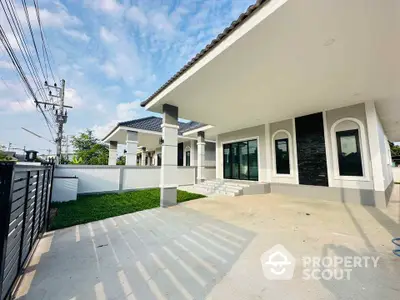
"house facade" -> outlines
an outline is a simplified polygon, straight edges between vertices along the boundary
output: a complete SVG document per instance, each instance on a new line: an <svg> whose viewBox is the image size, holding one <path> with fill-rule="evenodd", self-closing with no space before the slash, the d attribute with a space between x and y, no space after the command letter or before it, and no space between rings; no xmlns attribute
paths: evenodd
<svg viewBox="0 0 400 300"><path fill-rule="evenodd" d="M245 12L142 104L147 110L163 114L163 151L169 152L173 158L176 153L172 146L176 144L179 130L178 117L211 124L196 133L201 144L206 137L216 140L216 166L218 179L252 181L266 183L270 192L383 207L387 205L393 183L389 141L400 141L400 118L398 112L400 108L400 70L396 53L400 50L400 28L396 14L400 8L398 1L346 0L298 1L294 0L259 0ZM161 176L161 205L176 204L176 185L167 175L177 167L167 158L162 161Z"/></svg>
<svg viewBox="0 0 400 300"><path fill-rule="evenodd" d="M103 138L103 142L108 142L110 146L109 151L109 165L116 165L117 161L117 149L119 144L126 145L125 156L126 154L126 165L141 166L161 166L162 162L162 137L161 126L163 122L161 117L153 116L119 123L116 127L112 130ZM198 158L198 144L197 137L191 132L207 128L207 125L195 122L179 122L179 131L177 143L177 155L176 162L177 166L197 166ZM204 147L205 154L204 167L215 167L215 141L211 140L206 140Z"/></svg>

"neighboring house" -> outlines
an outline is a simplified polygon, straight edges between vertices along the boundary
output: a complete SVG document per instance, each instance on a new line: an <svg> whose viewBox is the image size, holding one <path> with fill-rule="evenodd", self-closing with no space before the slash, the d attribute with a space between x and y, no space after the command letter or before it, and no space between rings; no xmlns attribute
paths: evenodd
<svg viewBox="0 0 400 300"><path fill-rule="evenodd" d="M160 166L162 161L161 136L162 138L162 118L153 116L119 123L111 132L107 134L103 141L110 143L109 160L109 165L115 165L117 158L117 144L126 144L126 165L153 166ZM197 138L195 134L203 129L207 129L209 126L196 122L179 122L177 148L177 166L197 166L198 145ZM209 140L205 143L205 167L215 167L215 141Z"/></svg>
<svg viewBox="0 0 400 300"><path fill-rule="evenodd" d="M176 141L179 134L178 117L211 124L205 134L207 138L216 139L216 159L217 179L249 180L267 183L270 191L300 196L386 207L393 183L388 138L393 141L400 141L400 93L398 59L400 48L400 29L396 22L396 13L399 8L398 1L355 0L351 1L339 0L280 0L259 0L227 28L141 105L148 110L163 114L164 140ZM166 178L162 184L161 205L176 204L176 183ZM171 159L164 159L160 177L165 179L175 163L176 147L167 144L162 147L171 153Z"/></svg>

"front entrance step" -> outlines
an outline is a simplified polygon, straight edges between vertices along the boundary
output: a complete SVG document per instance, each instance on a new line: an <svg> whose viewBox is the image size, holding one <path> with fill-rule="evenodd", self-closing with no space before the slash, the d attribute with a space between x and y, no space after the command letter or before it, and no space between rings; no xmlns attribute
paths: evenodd
<svg viewBox="0 0 400 300"><path fill-rule="evenodd" d="M194 185L193 189L200 193L208 195L218 194L220 195L237 196L247 194L261 194L267 192L267 185L262 183L254 182L246 182L227 180L208 180L201 183Z"/></svg>

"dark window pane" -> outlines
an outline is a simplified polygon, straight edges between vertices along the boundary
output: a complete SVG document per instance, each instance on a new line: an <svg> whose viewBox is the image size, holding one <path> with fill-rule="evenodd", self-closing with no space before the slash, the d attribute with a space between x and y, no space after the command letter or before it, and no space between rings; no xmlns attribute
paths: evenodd
<svg viewBox="0 0 400 300"><path fill-rule="evenodd" d="M290 167L289 150L288 139L278 139L280 140L275 140L275 146L276 166L276 173L279 174L290 174Z"/></svg>
<svg viewBox="0 0 400 300"><path fill-rule="evenodd" d="M239 179L239 154L238 143L233 143L232 146L232 179Z"/></svg>
<svg viewBox="0 0 400 300"><path fill-rule="evenodd" d="M356 130L341 131L336 133L338 150L339 170L340 176L363 176L360 147L359 144L359 136L357 128Z"/></svg>
<svg viewBox="0 0 400 300"><path fill-rule="evenodd" d="M240 179L243 180L248 180L248 143L246 142L240 142L239 145L239 154L240 174Z"/></svg>
<svg viewBox="0 0 400 300"><path fill-rule="evenodd" d="M257 140L253 140L248 142L248 146L249 150L248 149L249 157L249 179L252 180L258 180L258 149Z"/></svg>
<svg viewBox="0 0 400 300"><path fill-rule="evenodd" d="M223 145L223 158L224 174L224 178L229 179L252 180L258 180L258 162L257 143L256 139L251 141L246 141Z"/></svg>
<svg viewBox="0 0 400 300"><path fill-rule="evenodd" d="M230 179L232 177L231 170L231 146L229 145L224 145L224 154L223 152L224 158L224 178Z"/></svg>
<svg viewBox="0 0 400 300"><path fill-rule="evenodd" d="M190 166L190 151L186 151L185 156L186 154L186 166Z"/></svg>

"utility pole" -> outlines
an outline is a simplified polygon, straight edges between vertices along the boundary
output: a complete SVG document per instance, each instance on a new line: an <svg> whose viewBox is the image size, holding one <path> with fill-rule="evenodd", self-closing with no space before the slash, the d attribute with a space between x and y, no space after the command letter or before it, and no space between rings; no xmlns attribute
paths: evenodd
<svg viewBox="0 0 400 300"><path fill-rule="evenodd" d="M63 79L61 80L60 101L60 109L56 111L56 120L58 124L57 139L56 138L57 148L57 163L59 164L61 163L62 149L63 128L64 125L67 121L67 113L64 114L64 105L65 85L65 80Z"/></svg>
<svg viewBox="0 0 400 300"><path fill-rule="evenodd" d="M53 94L51 90L49 92L49 96L59 98L61 103L43 102L38 101L37 103L47 105L60 107L56 111L56 123L58 124L57 131L57 137L55 141L56 143L56 161L59 165L61 163L62 153L63 129L64 124L67 122L68 117L67 112L64 108L72 108L72 106L68 106L64 104L65 96L65 81L63 78L61 81L61 87L57 87L57 84L54 84L54 86L50 86L46 81L45 84L46 87L55 89L59 93Z"/></svg>

